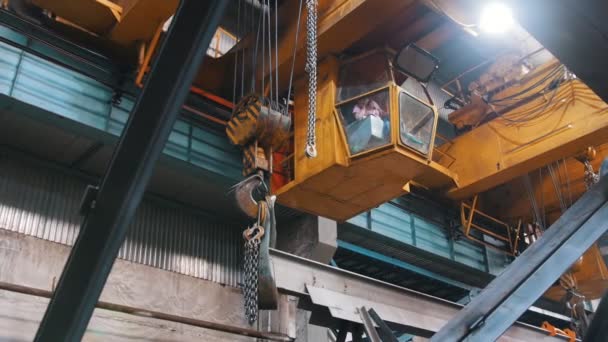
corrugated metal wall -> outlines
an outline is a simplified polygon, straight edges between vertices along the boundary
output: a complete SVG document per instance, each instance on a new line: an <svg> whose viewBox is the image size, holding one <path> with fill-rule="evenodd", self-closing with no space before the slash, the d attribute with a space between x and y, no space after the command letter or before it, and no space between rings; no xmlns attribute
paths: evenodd
<svg viewBox="0 0 608 342"><path fill-rule="evenodd" d="M134 221L129 228L128 235L119 253L119 258L235 287L240 282L241 238L239 227L224 223L219 223L204 214L166 202L146 198L138 210ZM68 245L73 245L79 229L81 218L78 214L79 203L87 182L58 170L40 167L2 157L0 161L0 228L9 230Z"/></svg>

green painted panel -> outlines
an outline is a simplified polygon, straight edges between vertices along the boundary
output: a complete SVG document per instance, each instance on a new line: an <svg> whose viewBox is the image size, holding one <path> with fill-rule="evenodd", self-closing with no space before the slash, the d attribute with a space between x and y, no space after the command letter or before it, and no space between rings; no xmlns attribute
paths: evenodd
<svg viewBox="0 0 608 342"><path fill-rule="evenodd" d="M446 232L439 226L419 217L415 217L414 224L416 236L416 242L415 246L442 256L450 259L451 252L450 251L452 242Z"/></svg>
<svg viewBox="0 0 608 342"><path fill-rule="evenodd" d="M0 93L8 95L12 87L12 84L15 78L18 63L20 59L20 50L11 47L7 45L3 45L5 46L0 46Z"/></svg>
<svg viewBox="0 0 608 342"><path fill-rule="evenodd" d="M410 222L411 216L399 208L394 206L385 204L371 211L371 229L376 232L399 241L411 244L414 244L413 231ZM349 223L357 224L354 221L349 221Z"/></svg>
<svg viewBox="0 0 608 342"><path fill-rule="evenodd" d="M467 265L484 271L488 271L488 267L486 264L485 249L483 246L474 243L463 238L459 240L454 242L454 247L453 258L454 260Z"/></svg>
<svg viewBox="0 0 608 342"><path fill-rule="evenodd" d="M113 101L114 93L112 89L95 80L76 72L38 57L6 44L0 42L0 92L26 103L36 106L55 114L107 133L110 136L118 137L124 128L134 104L134 99L122 95L118 103ZM241 178L241 159L239 150L230 144L224 135L209 128L180 119L176 123L164 150L165 155L191 164L213 173L232 183Z"/></svg>
<svg viewBox="0 0 608 342"><path fill-rule="evenodd" d="M396 200L382 205L368 212L356 216L347 221L351 224L374 231L385 236L466 265L485 272L498 269L498 264L505 266L505 256L498 253L486 254L486 248L463 238L455 240L449 236L446 229L438 222L447 222L446 214L438 211L430 206L417 208L429 216L423 217L404 208L404 201Z"/></svg>

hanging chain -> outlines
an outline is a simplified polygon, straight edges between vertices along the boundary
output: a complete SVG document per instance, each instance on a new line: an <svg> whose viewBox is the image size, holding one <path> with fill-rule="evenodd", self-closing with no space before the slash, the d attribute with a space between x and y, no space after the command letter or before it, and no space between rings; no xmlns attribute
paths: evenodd
<svg viewBox="0 0 608 342"><path fill-rule="evenodd" d="M317 7L318 3L317 0L306 0L307 18L306 24L307 30L307 34L306 39L307 49L305 70L308 75L308 116L307 141L305 153L308 158L314 158L317 156L316 143L316 134L315 130L316 116L316 100L317 78Z"/></svg>
<svg viewBox="0 0 608 342"><path fill-rule="evenodd" d="M253 325L257 321L258 315L258 296L259 292L258 288L259 282L259 257L261 239L264 235L265 229L260 223L266 219L263 209L262 202L258 202L258 209L257 222L251 227L244 230L243 235L245 240L244 251L244 274L243 289L245 316L247 317L249 324Z"/></svg>
<svg viewBox="0 0 608 342"><path fill-rule="evenodd" d="M593 167L589 160L585 160L584 163L585 172L584 173L584 177L585 185L587 190L591 188L592 186L598 182L600 178L599 174L595 173L593 169Z"/></svg>
<svg viewBox="0 0 608 342"><path fill-rule="evenodd" d="M259 254L260 239L255 237L248 240L246 239L244 246L244 279L243 290L245 315L248 321L251 325L257 321L258 315L258 276Z"/></svg>

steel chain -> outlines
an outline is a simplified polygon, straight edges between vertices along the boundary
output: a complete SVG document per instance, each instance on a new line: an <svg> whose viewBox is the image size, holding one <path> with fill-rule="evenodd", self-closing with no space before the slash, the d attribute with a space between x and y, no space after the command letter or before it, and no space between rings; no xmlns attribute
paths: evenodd
<svg viewBox="0 0 608 342"><path fill-rule="evenodd" d="M584 178L585 184L587 190L591 188L592 186L598 182L599 182L600 176L599 174L594 172L592 164L587 160L585 160L584 163L585 170L584 174Z"/></svg>
<svg viewBox="0 0 608 342"><path fill-rule="evenodd" d="M251 239L246 241L244 245L244 278L243 285L244 303L245 315L248 321L251 325L257 321L258 315L258 277L259 251L260 239L256 238Z"/></svg>
<svg viewBox="0 0 608 342"><path fill-rule="evenodd" d="M317 12L318 0L306 0L307 17L306 24L307 31L306 40L307 47L305 71L308 75L308 122L307 133L306 156L313 159L317 154L316 145L316 134L315 130L316 116L316 101L317 79Z"/></svg>

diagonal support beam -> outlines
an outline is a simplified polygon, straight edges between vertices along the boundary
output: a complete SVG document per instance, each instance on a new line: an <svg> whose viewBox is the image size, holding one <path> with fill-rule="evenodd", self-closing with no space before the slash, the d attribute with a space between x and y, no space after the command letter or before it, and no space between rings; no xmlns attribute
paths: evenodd
<svg viewBox="0 0 608 342"><path fill-rule="evenodd" d="M155 166L187 95L196 72L222 16L228 2L220 0L201 1L197 0L183 0L167 37L154 64L149 78L135 106L102 182L95 203L83 223L77 240L72 250L36 336L36 341L80 341L83 335L127 231L127 227L140 203Z"/></svg>
<svg viewBox="0 0 608 342"><path fill-rule="evenodd" d="M548 229L538 241L533 244L506 269L501 275L497 277L476 297L432 337L431 342L472 341L494 341L504 333L525 311L529 307L608 229L608 178L604 178L575 203L559 220Z"/></svg>

